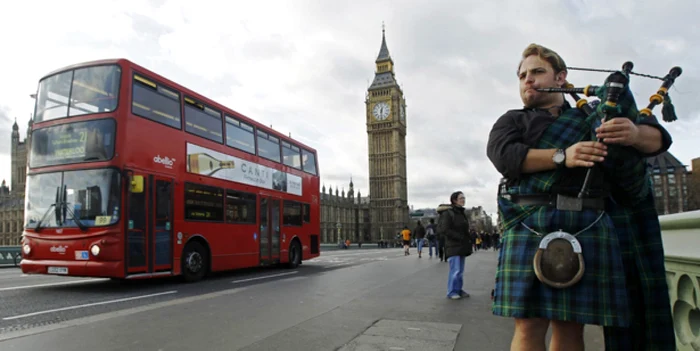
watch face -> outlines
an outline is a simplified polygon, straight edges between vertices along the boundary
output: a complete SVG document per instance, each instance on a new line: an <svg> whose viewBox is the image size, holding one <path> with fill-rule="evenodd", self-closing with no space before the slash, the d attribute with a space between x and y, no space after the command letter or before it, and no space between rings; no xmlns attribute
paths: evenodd
<svg viewBox="0 0 700 351"><path fill-rule="evenodd" d="M385 102L376 103L373 109L373 113L374 117L378 120L384 120L388 117L390 113L390 109L389 105Z"/></svg>
<svg viewBox="0 0 700 351"><path fill-rule="evenodd" d="M558 150L554 155L553 157L553 161L556 163L562 163L565 159L565 155L562 150Z"/></svg>

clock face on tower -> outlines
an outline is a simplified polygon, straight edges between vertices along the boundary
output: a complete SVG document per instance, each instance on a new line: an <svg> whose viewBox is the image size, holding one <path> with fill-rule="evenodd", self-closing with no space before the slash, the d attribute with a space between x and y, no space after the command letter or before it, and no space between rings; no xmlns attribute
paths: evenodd
<svg viewBox="0 0 700 351"><path fill-rule="evenodd" d="M376 104L375 104L372 112L375 118L380 121L387 119L390 113L390 106L385 102L381 102Z"/></svg>
<svg viewBox="0 0 700 351"><path fill-rule="evenodd" d="M403 105L402 105L400 109L400 118L401 122L405 122L405 109Z"/></svg>

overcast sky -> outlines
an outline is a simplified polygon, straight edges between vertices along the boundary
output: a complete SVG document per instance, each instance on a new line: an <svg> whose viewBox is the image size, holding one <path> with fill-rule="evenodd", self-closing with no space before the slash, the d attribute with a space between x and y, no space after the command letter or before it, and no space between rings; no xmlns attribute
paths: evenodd
<svg viewBox="0 0 700 351"><path fill-rule="evenodd" d="M635 71L663 76L676 64L684 69L671 93L680 120L664 124L675 139L670 151L685 165L700 155L698 138L700 123L700 48L699 3L694 0L664 1L637 0L499 1L352 1L236 1L224 6L222 1L113 1L9 2L0 13L0 36L3 49L0 88L0 177L9 180L11 123L17 118L23 139L34 101L29 98L41 76L59 67L100 58L123 57L136 62L233 109L317 148L323 184L346 189L351 175L358 191L368 194L368 163L364 97L374 74L374 61L380 48L382 20L385 24L387 43L407 101L407 155L409 203L417 208L434 207L447 201L452 190L463 190L467 197L467 206L483 206L488 213L496 214L495 196L499 175L486 156L486 142L492 123L508 109L521 108L515 72L522 50L533 41L558 50L569 66L619 69L624 61L634 61ZM632 77L632 86L639 105L645 105L661 81ZM606 74L572 71L568 80L578 86L603 83Z"/></svg>

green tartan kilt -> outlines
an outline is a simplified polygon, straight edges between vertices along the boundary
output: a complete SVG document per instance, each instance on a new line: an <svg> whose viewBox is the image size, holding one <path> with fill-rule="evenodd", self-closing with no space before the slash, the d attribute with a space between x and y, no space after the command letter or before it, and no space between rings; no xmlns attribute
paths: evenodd
<svg viewBox="0 0 700 351"><path fill-rule="evenodd" d="M540 318L606 326L627 326L630 322L625 272L623 266L621 250L615 232L615 225L606 212L594 226L576 236L581 245L585 264L585 271L581 280L573 286L562 289L552 288L542 283L537 279L533 266L533 260L541 238L527 229L521 223L516 223L504 231L495 280L494 299L492 308L494 315L519 318ZM593 210L576 211L562 211L549 207L540 207L523 220L526 225L539 233L544 235L560 229L573 235L593 223L601 213Z"/></svg>

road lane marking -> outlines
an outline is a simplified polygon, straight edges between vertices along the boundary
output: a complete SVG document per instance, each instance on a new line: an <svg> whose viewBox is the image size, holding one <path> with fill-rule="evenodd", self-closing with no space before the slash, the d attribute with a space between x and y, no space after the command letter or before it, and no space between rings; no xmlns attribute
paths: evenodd
<svg viewBox="0 0 700 351"><path fill-rule="evenodd" d="M164 295L178 293L174 290L170 291L152 294L119 299L86 304L55 309L49 310L30 313L26 314L3 318L3 320L10 320L51 313L82 308L115 303L129 301L146 298Z"/></svg>
<svg viewBox="0 0 700 351"><path fill-rule="evenodd" d="M239 283L257 280L282 276L299 273L297 272L299 271L292 271L294 272L281 273L279 274L269 275L257 277L245 279L237 280L232 281L231 283Z"/></svg>
<svg viewBox="0 0 700 351"><path fill-rule="evenodd" d="M67 285L85 283L97 282L109 280L110 279L101 279L97 279L87 280L78 280L62 282L54 283L48 283L32 285L1 288L0 287L0 291L6 291L13 290L26 289L40 287L54 286Z"/></svg>
<svg viewBox="0 0 700 351"><path fill-rule="evenodd" d="M351 253L331 254L322 254L319 256L313 259L309 260L310 261L325 257L344 257L348 256L365 255L374 255L390 253L391 252L380 251L376 251L374 252L369 252Z"/></svg>
<svg viewBox="0 0 700 351"><path fill-rule="evenodd" d="M249 287L238 287L222 291L200 295L173 299L173 300L158 302L142 306L138 306L121 310L106 312L91 316L77 318L56 323L32 328L8 332L0 334L0 342L17 338L35 335L61 329L80 326L116 318L128 316L148 311L191 303L203 300L239 293L247 290Z"/></svg>

